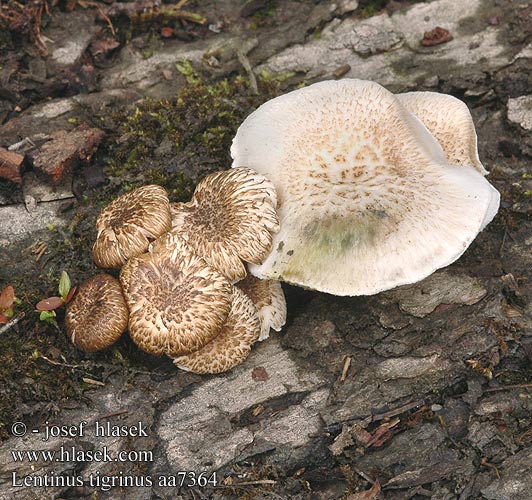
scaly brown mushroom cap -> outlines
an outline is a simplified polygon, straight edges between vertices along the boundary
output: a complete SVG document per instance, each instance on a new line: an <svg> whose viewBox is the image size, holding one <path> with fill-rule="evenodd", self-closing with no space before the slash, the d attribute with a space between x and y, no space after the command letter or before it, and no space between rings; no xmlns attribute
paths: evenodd
<svg viewBox="0 0 532 500"><path fill-rule="evenodd" d="M231 369L244 361L250 353L252 344L259 339L260 323L256 309L251 300L239 289L234 286L231 310L223 327L218 335L210 342L201 349L191 354L174 359L174 362L179 368L199 374L221 373Z"/></svg>
<svg viewBox="0 0 532 500"><path fill-rule="evenodd" d="M279 223L276 211L277 198L272 183L264 177L247 168L239 168L215 173L204 178L197 186L192 199L189 203L179 203L171 205L172 217L172 232L179 235L189 243L196 253L234 282L246 277L246 269L241 260L258 264L271 252L272 238L271 232L279 231Z"/></svg>
<svg viewBox="0 0 532 500"><path fill-rule="evenodd" d="M71 302L67 306L65 319L66 330L72 341L78 348L87 352L91 352L107 348L118 340L127 326L128 320L128 310L119 281L110 275L102 273L90 278L79 286L76 294Z"/></svg>
<svg viewBox="0 0 532 500"><path fill-rule="evenodd" d="M199 349L209 342L218 334L230 311L232 298L232 287L227 278L206 263L204 259L195 255L185 241L175 235L165 234L152 245L150 252L131 259L122 269L120 278L130 312L129 329L131 338L141 349L156 355L167 354L171 356L177 356L190 353Z"/></svg>
<svg viewBox="0 0 532 500"><path fill-rule="evenodd" d="M270 327L276 331L280 331L286 321L287 310L285 298L280 281L271 280L262 280L249 274L245 279L234 285L239 288L250 298L257 309L257 313L261 323L261 332L258 340L261 341L269 337Z"/></svg>
<svg viewBox="0 0 532 500"><path fill-rule="evenodd" d="M128 259L147 251L150 242L171 229L171 219L169 201L165 189L155 185L147 185L129 192L116 199L103 209L96 221L98 233L96 241L93 247L93 259L98 266L106 268L119 268L125 264Z"/></svg>

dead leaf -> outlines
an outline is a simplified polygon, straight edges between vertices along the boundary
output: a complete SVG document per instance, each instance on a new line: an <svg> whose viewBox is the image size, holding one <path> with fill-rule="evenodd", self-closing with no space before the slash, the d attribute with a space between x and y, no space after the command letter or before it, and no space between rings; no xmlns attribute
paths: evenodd
<svg viewBox="0 0 532 500"><path fill-rule="evenodd" d="M445 43L449 41L454 40L452 34L447 30L441 27L437 27L432 30L424 33L424 38L419 42L424 46L433 46Z"/></svg>
<svg viewBox="0 0 532 500"><path fill-rule="evenodd" d="M170 38L174 36L174 29L171 27L166 26L166 27L161 28L161 36L164 38Z"/></svg>
<svg viewBox="0 0 532 500"><path fill-rule="evenodd" d="M373 500L377 499L381 491L381 487L378 479L373 485L371 489L362 492L351 494L347 496L346 500Z"/></svg>
<svg viewBox="0 0 532 500"><path fill-rule="evenodd" d="M9 309L13 306L14 300L14 290L13 286L9 285L2 290L0 297L0 310L5 311Z"/></svg>
<svg viewBox="0 0 532 500"><path fill-rule="evenodd" d="M368 447L372 446L375 447L379 447L392 438L395 433L394 427L397 426L400 421L399 417L387 422L385 422L378 427L372 434L370 441L364 446Z"/></svg>
<svg viewBox="0 0 532 500"><path fill-rule="evenodd" d="M264 367L260 366L259 367L255 367L252 372L252 376L253 380L258 381L264 381L269 379L269 375Z"/></svg>
<svg viewBox="0 0 532 500"><path fill-rule="evenodd" d="M96 40L91 44L90 49L91 52L94 57L99 56L101 58L105 56L110 52L120 46L120 42L115 39L111 37Z"/></svg>
<svg viewBox="0 0 532 500"><path fill-rule="evenodd" d="M0 324L5 324L9 322L9 318L6 316L2 314L0 314Z"/></svg>

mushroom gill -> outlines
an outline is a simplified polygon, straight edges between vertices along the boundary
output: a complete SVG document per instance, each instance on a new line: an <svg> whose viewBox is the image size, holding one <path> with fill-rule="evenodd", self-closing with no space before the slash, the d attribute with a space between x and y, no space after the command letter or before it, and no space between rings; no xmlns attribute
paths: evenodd
<svg viewBox="0 0 532 500"><path fill-rule="evenodd" d="M262 280L249 274L243 280L238 282L235 286L242 290L252 301L257 310L261 325L261 331L258 341L268 339L270 330L280 331L286 321L287 310L285 298L280 281L271 280Z"/></svg>

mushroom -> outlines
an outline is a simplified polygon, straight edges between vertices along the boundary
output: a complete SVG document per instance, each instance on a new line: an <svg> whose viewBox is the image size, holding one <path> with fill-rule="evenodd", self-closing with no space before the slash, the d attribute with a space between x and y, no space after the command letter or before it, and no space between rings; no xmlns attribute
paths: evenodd
<svg viewBox="0 0 532 500"><path fill-rule="evenodd" d="M246 269L242 260L256 264L260 263L271 251L272 233L279 230L279 223L276 211L277 198L272 182L248 168L239 168L215 173L204 178L197 186L191 202L185 203L176 203L171 206L172 218L172 232L185 239L196 253L234 282L243 279L246 275Z"/></svg>
<svg viewBox="0 0 532 500"><path fill-rule="evenodd" d="M131 191L119 197L109 204L99 215L96 222L98 233L96 241L93 247L93 259L98 266L106 268L119 268L125 264L128 259L147 251L150 242L171 229L171 219L169 202L166 192L162 187L154 185L146 185Z"/></svg>
<svg viewBox="0 0 532 500"><path fill-rule="evenodd" d="M66 330L72 341L78 348L87 352L92 352L106 348L116 342L127 327L128 319L128 310L119 281L115 277L102 273L90 278L79 286L74 297L67 305L65 319Z"/></svg>
<svg viewBox="0 0 532 500"><path fill-rule="evenodd" d="M173 356L188 354L201 348L218 334L226 320L231 308L232 296L232 287L227 278L206 263L204 259L196 255L188 244L178 236L167 233L153 243L149 252L130 259L121 271L120 278L130 313L129 324L129 332L132 339L142 350L157 355L166 354Z"/></svg>
<svg viewBox="0 0 532 500"><path fill-rule="evenodd" d="M280 331L286 322L286 317L287 313L286 302L280 282L272 280L261 280L249 274L244 280L238 282L235 286L239 288L251 299L257 310L261 325L261 332L258 340L261 341L267 339L271 328L276 331Z"/></svg>
<svg viewBox="0 0 532 500"><path fill-rule="evenodd" d="M188 355L178 357L174 359L174 364L181 369L200 374L221 373L231 369L244 361L250 353L252 344L258 340L261 328L257 311L251 299L237 287L233 287L232 303L230 312L219 334L201 349Z"/></svg>
<svg viewBox="0 0 532 500"><path fill-rule="evenodd" d="M429 131L436 139L442 147L447 161L454 165L471 166L484 175L488 173L480 161L477 148L477 137L473 121L467 105L453 96L432 92L410 92L395 95L404 107L422 121Z"/></svg>
<svg viewBox="0 0 532 500"><path fill-rule="evenodd" d="M492 219L498 209L499 194L474 167L450 165L441 147L423 124L403 106L398 98L374 82L348 79L318 83L276 98L262 105L245 120L238 130L231 149L233 167L248 166L272 180L278 195L281 230L273 237L273 251L261 264L248 266L252 274L263 279L277 279L337 295L369 295L401 285L418 281L459 258L482 228Z"/></svg>

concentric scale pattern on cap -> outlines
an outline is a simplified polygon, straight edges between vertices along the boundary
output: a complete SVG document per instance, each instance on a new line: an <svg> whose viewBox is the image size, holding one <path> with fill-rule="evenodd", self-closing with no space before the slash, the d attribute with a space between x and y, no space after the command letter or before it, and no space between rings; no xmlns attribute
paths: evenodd
<svg viewBox="0 0 532 500"><path fill-rule="evenodd" d="M128 259L147 251L150 242L171 229L171 219L169 201L165 189L156 185L148 185L136 189L120 196L103 209L97 219L98 236L93 248L93 258L98 266L108 268L118 268L125 264Z"/></svg>
<svg viewBox="0 0 532 500"><path fill-rule="evenodd" d="M183 239L169 233L156 240L149 253L132 258L122 269L120 278L130 312L129 329L131 338L142 349L153 354L165 354L177 356L198 350L210 341L218 334L230 311L232 298L232 287L227 278L206 263L204 259L196 255Z"/></svg>
<svg viewBox="0 0 532 500"><path fill-rule="evenodd" d="M204 257L206 261L224 274L233 282L240 280L246 276L246 269L241 260L258 264L268 255L272 247L272 232L279 231L279 221L276 213L277 197L272 183L264 177L247 168L240 168L214 173L204 178L197 186L192 199L189 203L178 203L171 206L173 227L172 232L184 238L199 256Z"/></svg>
<svg viewBox="0 0 532 500"><path fill-rule="evenodd" d="M262 280L253 276L248 274L244 280L238 282L235 286L241 289L252 301L256 308L261 324L261 333L258 340L261 341L269 337L270 327L276 331L280 331L286 322L287 308L284 293L280 282L272 280Z"/></svg>
<svg viewBox="0 0 532 500"><path fill-rule="evenodd" d="M474 167L450 165L446 159L442 148L419 119L409 112L393 94L374 82L348 79L318 83L271 100L261 106L243 121L232 144L233 167L248 166L270 179L277 190L281 230L274 235L272 253L259 265L249 265L250 272L260 278L281 280L337 295L367 295L420 280L457 259L467 248L481 229L494 217L499 204L499 194Z"/></svg>
<svg viewBox="0 0 532 500"><path fill-rule="evenodd" d="M191 354L174 359L174 362L179 368L199 374L221 373L231 369L244 361L250 353L253 343L258 340L260 331L260 323L254 303L238 288L234 286L231 310L219 334L203 348Z"/></svg>
<svg viewBox="0 0 532 500"><path fill-rule="evenodd" d="M110 275L102 273L90 278L79 286L75 296L67 306L65 318L65 326L72 341L78 348L88 352L92 352L108 347L118 340L127 326L128 320L128 310L119 281Z"/></svg>

